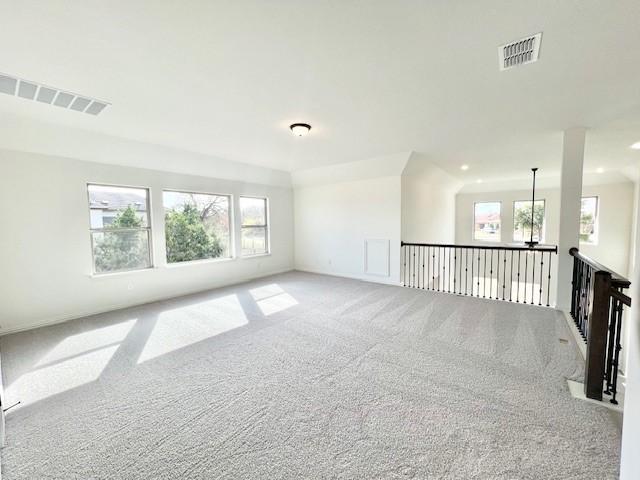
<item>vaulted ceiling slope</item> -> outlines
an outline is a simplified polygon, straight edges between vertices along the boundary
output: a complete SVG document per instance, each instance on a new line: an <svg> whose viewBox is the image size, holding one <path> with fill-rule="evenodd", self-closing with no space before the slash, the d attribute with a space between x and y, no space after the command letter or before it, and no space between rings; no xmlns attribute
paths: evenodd
<svg viewBox="0 0 640 480"><path fill-rule="evenodd" d="M624 168L638 161L627 145L640 140L640 27L640 3L636 0L605 2L598 0L540 0L533 2L506 0L357 1L243 0L234 1L192 0L177 2L151 0L69 1L5 0L0 31L0 71L113 103L97 117L0 94L0 113L180 149L271 168L292 171L410 151L420 152L444 169L470 181L480 173L487 178L520 174L533 164L557 171L562 129L579 125L590 127L587 170L604 162L611 168ZM505 71L498 69L497 46L543 31L539 62ZM287 126L297 120L313 125L309 137L292 137ZM458 167L464 162L472 167L462 174Z"/></svg>

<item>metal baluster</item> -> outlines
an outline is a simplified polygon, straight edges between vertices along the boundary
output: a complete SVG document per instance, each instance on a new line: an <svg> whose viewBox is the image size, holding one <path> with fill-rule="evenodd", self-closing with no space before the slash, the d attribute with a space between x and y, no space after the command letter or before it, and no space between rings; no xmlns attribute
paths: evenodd
<svg viewBox="0 0 640 480"><path fill-rule="evenodd" d="M543 279L544 258L544 252L541 252L541 264L539 282L540 280L539 291L539 300L538 305L540 306L542 305Z"/></svg>
<svg viewBox="0 0 640 480"><path fill-rule="evenodd" d="M441 262L440 261L441 249L442 248L438 247L437 256L437 278L438 286L437 291L440 291L440 279L441 281L440 274L440 266Z"/></svg>
<svg viewBox="0 0 640 480"><path fill-rule="evenodd" d="M411 265L413 270L412 279L412 288L415 288L415 245L412 249L413 256L412 257L412 265Z"/></svg>
<svg viewBox="0 0 640 480"><path fill-rule="evenodd" d="M519 294L520 274L521 254L521 252L522 251L518 250L518 264L517 279L517 283L516 302L519 303Z"/></svg>
<svg viewBox="0 0 640 480"><path fill-rule="evenodd" d="M510 254L511 259L510 278L510 285L509 300L511 303L512 299L513 279L513 262L514 252L515 251L511 250L511 256Z"/></svg>
<svg viewBox="0 0 640 480"><path fill-rule="evenodd" d="M582 329L581 325L582 305L582 299L584 290L583 281L583 262L578 259L577 285L576 292L576 315L574 319L580 331Z"/></svg>
<svg viewBox="0 0 640 480"><path fill-rule="evenodd" d="M423 289L425 289L425 250L423 246L422 259L422 279Z"/></svg>
<svg viewBox="0 0 640 480"><path fill-rule="evenodd" d="M491 251L490 260L489 264L490 264L489 291L490 297L488 298L492 299L492 291L493 267L493 248Z"/></svg>
<svg viewBox="0 0 640 480"><path fill-rule="evenodd" d="M502 300L505 301L506 274L507 264L506 258L507 254L507 250L504 250L503 255L503 286L502 291L503 289L502 296Z"/></svg>
<svg viewBox="0 0 640 480"><path fill-rule="evenodd" d="M547 299L546 306L549 307L550 305L550 290L551 272L552 254L553 253L549 252L548 265L548 273L547 294Z"/></svg>
<svg viewBox="0 0 640 480"><path fill-rule="evenodd" d="M525 252L525 261L524 282L524 290L523 295L524 293L523 303L527 303L526 295L527 293L527 280L528 264L528 260L529 252Z"/></svg>
<svg viewBox="0 0 640 480"><path fill-rule="evenodd" d="M474 282L474 261L475 249L473 248L472 247L471 254L471 296L473 296Z"/></svg>
<svg viewBox="0 0 640 480"><path fill-rule="evenodd" d="M436 249L437 248L433 247L432 252L432 266L431 270L432 278L432 284L431 289L434 290L435 290L435 253Z"/></svg>
<svg viewBox="0 0 640 480"><path fill-rule="evenodd" d="M481 250L479 248L478 253L478 265L477 269L478 273L477 288L477 295L479 299L480 287L480 254Z"/></svg>
<svg viewBox="0 0 640 480"><path fill-rule="evenodd" d="M534 302L534 298L535 278L535 257L536 253L534 249L533 253L532 264L532 274L531 295L531 302L530 302L533 306Z"/></svg>
<svg viewBox="0 0 640 480"><path fill-rule="evenodd" d="M613 363L612 384L611 390L612 394L611 404L618 404L618 401L616 400L617 388L617 380L619 365L619 355L622 348L620 338L621 332L622 316L622 312L623 306L621 302L618 302L619 304L617 320L616 333L616 343Z"/></svg>
<svg viewBox="0 0 640 480"><path fill-rule="evenodd" d="M468 249L465 248L465 295L468 295L468 261L469 253Z"/></svg>
<svg viewBox="0 0 640 480"><path fill-rule="evenodd" d="M585 339L588 339L589 329L590 328L589 321L590 306L591 296L591 289L592 269L589 265L587 267L585 279L585 291L586 293L584 301L583 319L584 321L584 335Z"/></svg>
<svg viewBox="0 0 640 480"><path fill-rule="evenodd" d="M404 286L407 286L407 265L408 247L404 245L404 257L403 280Z"/></svg>
<svg viewBox="0 0 640 480"><path fill-rule="evenodd" d="M455 246L454 249L454 268L453 287L453 292L454 294L457 293L456 290L456 284L457 264L457 250Z"/></svg>
<svg viewBox="0 0 640 480"><path fill-rule="evenodd" d="M433 285L431 281L431 273L432 269L431 268L432 252L431 248L433 247L428 247L427 250L427 286L429 290L431 290Z"/></svg>
<svg viewBox="0 0 640 480"><path fill-rule="evenodd" d="M607 348L605 373L606 389L603 393L609 395L611 394L613 359L615 344L615 336L618 301L613 297L611 297L610 302L611 307L610 309L610 313Z"/></svg>
<svg viewBox="0 0 640 480"><path fill-rule="evenodd" d="M442 275L442 291L445 292L446 269L446 267L447 250L445 247L443 250Z"/></svg>
<svg viewBox="0 0 640 480"><path fill-rule="evenodd" d="M487 249L483 250L484 263L483 278L483 298L486 298L486 269L487 253L486 255Z"/></svg>

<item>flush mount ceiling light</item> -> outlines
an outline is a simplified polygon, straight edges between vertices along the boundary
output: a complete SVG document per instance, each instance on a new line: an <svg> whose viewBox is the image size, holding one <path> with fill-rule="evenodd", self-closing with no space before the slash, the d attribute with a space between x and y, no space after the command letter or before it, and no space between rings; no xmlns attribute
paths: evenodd
<svg viewBox="0 0 640 480"><path fill-rule="evenodd" d="M466 165L463 165L459 168L464 171L465 171L469 169L469 166L465 164Z"/></svg>
<svg viewBox="0 0 640 480"><path fill-rule="evenodd" d="M303 123L295 123L291 125L290 124L290 129L294 135L299 136L303 136L307 135L310 131L311 127L309 124Z"/></svg>
<svg viewBox="0 0 640 480"><path fill-rule="evenodd" d="M595 172L600 174L604 172L604 168L603 167L599 167L595 170L597 171Z"/></svg>
<svg viewBox="0 0 640 480"><path fill-rule="evenodd" d="M633 144L629 147L632 149L636 150L640 150L640 142L637 142Z"/></svg>
<svg viewBox="0 0 640 480"><path fill-rule="evenodd" d="M13 96L17 96L21 98L51 105L62 108L95 115L100 114L110 103L95 99L87 96L61 90L57 88L48 86L9 75L0 73L0 93L4 93Z"/></svg>

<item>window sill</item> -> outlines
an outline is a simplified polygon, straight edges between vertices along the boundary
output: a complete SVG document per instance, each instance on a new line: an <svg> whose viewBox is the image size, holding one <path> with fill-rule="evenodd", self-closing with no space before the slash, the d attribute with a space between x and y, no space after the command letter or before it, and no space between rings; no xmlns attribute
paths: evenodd
<svg viewBox="0 0 640 480"><path fill-rule="evenodd" d="M262 253L250 255L246 255L238 257L238 258L243 259L248 259L260 257L265 257L273 255L270 253L272 252L268 252L266 253Z"/></svg>
<svg viewBox="0 0 640 480"><path fill-rule="evenodd" d="M129 275L134 274L138 274L152 271L157 269L160 267L155 266L147 268L128 270L115 272L95 273L89 274L89 278L96 279L109 278Z"/></svg>
<svg viewBox="0 0 640 480"><path fill-rule="evenodd" d="M231 262L236 259L233 257L227 257L223 258L217 258L205 259L189 261L169 263L168 262L165 266L170 269L175 268L190 266L211 264Z"/></svg>

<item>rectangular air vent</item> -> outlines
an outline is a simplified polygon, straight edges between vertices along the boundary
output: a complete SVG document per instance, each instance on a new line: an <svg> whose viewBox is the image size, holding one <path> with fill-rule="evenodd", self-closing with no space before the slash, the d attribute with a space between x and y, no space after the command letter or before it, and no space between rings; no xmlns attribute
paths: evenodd
<svg viewBox="0 0 640 480"><path fill-rule="evenodd" d="M498 48L500 70L505 70L537 61L539 57L539 52L542 34L543 33L539 33L499 47Z"/></svg>
<svg viewBox="0 0 640 480"><path fill-rule="evenodd" d="M100 114L110 103L106 102L82 95L65 91L39 83L0 73L0 92L5 94L56 106L62 108L94 115Z"/></svg>

